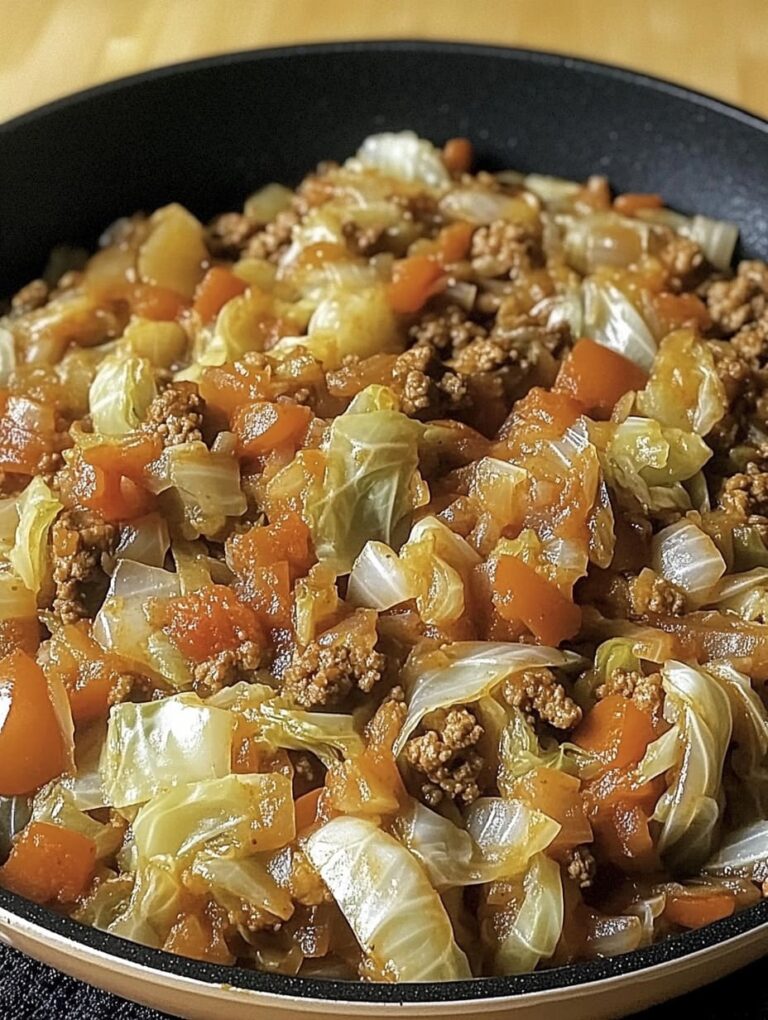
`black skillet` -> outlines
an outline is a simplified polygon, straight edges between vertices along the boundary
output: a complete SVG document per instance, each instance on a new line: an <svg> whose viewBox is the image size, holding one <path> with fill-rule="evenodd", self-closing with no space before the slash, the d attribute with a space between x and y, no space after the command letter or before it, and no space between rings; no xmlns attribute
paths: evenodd
<svg viewBox="0 0 768 1020"><path fill-rule="evenodd" d="M710 98L640 74L555 55L482 46L421 42L375 42L296 47L234 54L153 71L82 92L0 125L0 294L6 294L41 272L50 249L60 242L93 244L102 228L121 215L179 200L202 218L241 205L244 196L268 180L295 182L320 159L345 159L368 133L407 128L438 142L459 134L471 138L483 168L533 170L581 180L593 172L606 173L617 190L660 192L671 207L735 221L741 227L741 255L768 258L768 123ZM674 960L751 931L768 922L766 903L707 927L619 957L517 977L476 980L456 984L380 985L316 981L206 965L135 945L77 924L0 890L0 908L83 945L171 974L307 999L332 999L358 1003L422 1003L493 998L580 985Z"/></svg>

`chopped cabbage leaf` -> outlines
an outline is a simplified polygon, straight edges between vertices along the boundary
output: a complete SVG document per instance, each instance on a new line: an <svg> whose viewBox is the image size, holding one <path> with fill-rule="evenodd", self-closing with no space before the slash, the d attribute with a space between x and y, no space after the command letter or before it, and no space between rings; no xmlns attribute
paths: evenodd
<svg viewBox="0 0 768 1020"><path fill-rule="evenodd" d="M680 751L676 765L676 774L670 786L657 803L653 818L662 824L657 847L666 864L674 870L693 872L705 862L711 852L722 805L721 787L723 766L732 731L732 712L728 697L714 676L701 669L672 660L662 666L662 681L665 694L664 718L680 728Z"/></svg>
<svg viewBox="0 0 768 1020"><path fill-rule="evenodd" d="M629 299L613 284L599 282L592 278L586 278L581 286L584 304L583 323L584 334L630 360L647 371L651 369L656 355L656 343L646 323Z"/></svg>
<svg viewBox="0 0 768 1020"><path fill-rule="evenodd" d="M8 556L11 565L27 589L35 593L39 592L47 577L49 566L48 539L49 532L58 514L63 507L41 476L35 476L18 499L18 523L13 546Z"/></svg>
<svg viewBox="0 0 768 1020"><path fill-rule="evenodd" d="M454 642L431 654L423 661L417 656L412 656L406 664L404 675L408 689L408 713L394 747L395 756L400 755L408 738L424 716L438 708L447 708L460 703L472 703L488 693L510 675L531 668L574 665L581 660L578 655L543 646L496 642Z"/></svg>
<svg viewBox="0 0 768 1020"><path fill-rule="evenodd" d="M136 429L144 417L149 406L157 394L154 371L151 363L145 358L133 355L123 356L111 355L103 360L96 373L89 390L89 408L95 432L105 435L123 435Z"/></svg>
<svg viewBox="0 0 768 1020"><path fill-rule="evenodd" d="M101 823L78 808L72 790L62 782L54 782L42 788L35 797L32 807L31 821L58 825L78 833L94 842L96 849L96 859L100 860L113 854L122 843L122 830L118 827Z"/></svg>
<svg viewBox="0 0 768 1020"><path fill-rule="evenodd" d="M302 711L297 709L266 684L240 682L225 689L207 700L206 705L226 708L243 717L256 727L255 736L272 747L311 751L327 766L342 758L353 757L363 751L364 744L351 715Z"/></svg>
<svg viewBox="0 0 768 1020"><path fill-rule="evenodd" d="M668 335L661 343L646 387L636 395L636 405L640 414L656 420L662 425L696 433L702 436L707 435L727 411L728 401L722 381L717 373L710 349L691 330L681 330Z"/></svg>
<svg viewBox="0 0 768 1020"><path fill-rule="evenodd" d="M232 916L242 915L245 921L249 912L256 911L265 912L281 920L287 920L292 916L294 908L290 894L277 883L260 860L253 857L236 859L211 855L204 852L195 859L191 867L192 875L202 880L206 889L221 906Z"/></svg>
<svg viewBox="0 0 768 1020"><path fill-rule="evenodd" d="M107 802L119 808L140 804L178 784L218 778L229 774L234 719L227 711L205 704L193 693L185 693L146 703L123 702L111 708L101 771Z"/></svg>
<svg viewBox="0 0 768 1020"><path fill-rule="evenodd" d="M692 521L681 519L658 532L652 540L651 561L653 568L664 577L682 589L690 598L697 599L704 597L717 583L725 572L726 564L713 539Z"/></svg>
<svg viewBox="0 0 768 1020"><path fill-rule="evenodd" d="M506 975L527 973L535 969L539 962L552 957L562 932L564 913L564 904L561 874L557 863L542 853L534 858L523 879L521 901L512 904L509 909L509 917L504 917L501 937L494 953L494 972Z"/></svg>
<svg viewBox="0 0 768 1020"><path fill-rule="evenodd" d="M763 883L768 877L768 820L760 819L733 831L724 838L718 849L704 866L703 870L713 875L743 875Z"/></svg>
<svg viewBox="0 0 768 1020"><path fill-rule="evenodd" d="M238 461L232 454L210 450L201 442L190 442L170 447L166 452L169 476L174 493L180 504L181 513L172 515L177 519L184 537L188 539L195 539L202 535L212 538L223 529L228 519L241 516L246 511L247 501L240 485L240 471Z"/></svg>
<svg viewBox="0 0 768 1020"><path fill-rule="evenodd" d="M382 410L363 414L344 414L334 419L331 429L321 498L315 507L309 507L316 551L319 559L333 561L339 573L348 573L368 540L381 541L398 549L405 536L411 513L416 504L420 482L418 471L418 443L421 426L397 411Z"/></svg>
<svg viewBox="0 0 768 1020"><path fill-rule="evenodd" d="M155 948L161 948L171 928L188 899L188 894L170 861L145 862L137 870L132 892L126 905L106 928L109 933Z"/></svg>
<svg viewBox="0 0 768 1020"><path fill-rule="evenodd" d="M439 151L431 142L420 138L412 131L386 132L369 136L365 139L357 153L356 159L363 167L375 169L386 175L411 183L423 183L430 187L437 187L450 183L450 177ZM354 168L355 160L347 163Z"/></svg>
<svg viewBox="0 0 768 1020"><path fill-rule="evenodd" d="M440 898L417 861L399 842L369 821L343 816L332 820L313 832L304 843L307 856L333 895L362 948L381 972L390 974L398 981L428 981L457 980L470 977L471 971L466 957L456 944L450 920Z"/></svg>

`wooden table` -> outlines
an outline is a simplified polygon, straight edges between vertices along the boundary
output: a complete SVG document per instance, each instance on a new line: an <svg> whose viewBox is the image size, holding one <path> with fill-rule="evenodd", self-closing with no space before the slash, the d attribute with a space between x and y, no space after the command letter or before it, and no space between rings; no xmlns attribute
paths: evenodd
<svg viewBox="0 0 768 1020"><path fill-rule="evenodd" d="M468 0L0 0L0 121L64 93L146 68L223 51L298 42L373 37L425 37L482 41L567 52L640 69L705 91L768 116L768 0Z"/></svg>

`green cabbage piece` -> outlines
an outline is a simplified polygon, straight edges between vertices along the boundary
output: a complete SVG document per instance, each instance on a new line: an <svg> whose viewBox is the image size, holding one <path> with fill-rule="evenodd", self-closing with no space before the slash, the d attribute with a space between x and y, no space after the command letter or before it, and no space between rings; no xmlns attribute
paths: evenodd
<svg viewBox="0 0 768 1020"><path fill-rule="evenodd" d="M514 900L508 909L509 916L504 918L501 928L502 934L494 954L494 973L507 975L527 973L534 970L541 960L546 960L553 955L562 932L564 913L563 888L559 865L544 854L538 854L531 863L522 881L521 898Z"/></svg>
<svg viewBox="0 0 768 1020"><path fill-rule="evenodd" d="M713 848L722 806L722 771L732 732L732 713L730 701L721 684L707 671L676 661L667 661L662 668L662 681L665 694L664 718L679 729L678 755L672 783L658 801L652 818L662 825L658 841L658 849L665 863L675 873L694 873L708 858Z"/></svg>
<svg viewBox="0 0 768 1020"><path fill-rule="evenodd" d="M76 806L74 794L67 786L60 782L54 782L42 788L36 795L32 805L31 821L58 825L78 833L92 840L96 847L96 860L108 857L116 851L122 842L122 833L120 828L99 822Z"/></svg>
<svg viewBox="0 0 768 1020"><path fill-rule="evenodd" d="M401 841L422 864L433 886L440 891L453 887L481 884L523 873L533 856L548 847L560 830L559 823L519 801L486 796L475 802L468 810L465 829L415 800L411 801L409 808L395 819L394 832Z"/></svg>
<svg viewBox="0 0 768 1020"><path fill-rule="evenodd" d="M456 943L449 917L438 895L417 860L394 838L369 821L343 816L332 820L313 832L304 843L305 853L329 889L363 949L382 972L391 974L396 981L437 981L470 978L471 971L466 957Z"/></svg>
<svg viewBox="0 0 768 1020"><path fill-rule="evenodd" d="M509 708L508 713L508 723L502 732L499 744L499 760L497 784L501 793L507 797L513 796L516 781L537 767L549 767L575 775L580 774L590 761L590 756L576 745L569 742L560 743L553 739L543 745L522 712L516 708Z"/></svg>
<svg viewBox="0 0 768 1020"><path fill-rule="evenodd" d="M136 872L131 895L124 907L106 928L109 933L155 948L161 948L178 916L188 901L188 895L171 859L151 862L142 862Z"/></svg>
<svg viewBox="0 0 768 1020"><path fill-rule="evenodd" d="M641 415L657 420L661 425L696 433L701 436L707 435L727 411L728 401L723 384L718 375L710 349L691 330L680 330L669 335L662 341L653 364L649 380L644 390L637 393L636 406Z"/></svg>
<svg viewBox="0 0 768 1020"><path fill-rule="evenodd" d="M132 355L124 356L113 356L106 357L99 367L89 389L89 405L94 431L103 435L123 435L136 429L144 417L151 403L157 394L154 370L148 359Z"/></svg>
<svg viewBox="0 0 768 1020"><path fill-rule="evenodd" d="M291 779L280 773L257 773L246 775L226 775L221 778L178 785L148 801L137 813L132 826L139 860L169 859L178 868L204 851L220 856L247 857L256 852L277 849L295 836Z"/></svg>
<svg viewBox="0 0 768 1020"><path fill-rule="evenodd" d="M281 697L267 684L241 682L219 691L207 701L206 705L226 708L243 717L256 727L255 735L260 740L277 748L311 751L327 766L341 759L353 757L364 750L364 744L351 715L302 711L295 708L288 700Z"/></svg>
<svg viewBox="0 0 768 1020"><path fill-rule="evenodd" d="M626 509L637 509L638 503L645 513L673 509L687 510L691 507L690 498L682 483L691 479L711 457L711 451L700 436L677 428L666 427L652 419L631 417L620 423L604 422L589 422L590 439L597 447L606 482Z"/></svg>
<svg viewBox="0 0 768 1020"><path fill-rule="evenodd" d="M227 711L203 703L195 694L185 693L146 703L124 702L111 708L100 772L107 802L118 808L140 804L177 785L225 776L229 773L234 719Z"/></svg>
<svg viewBox="0 0 768 1020"><path fill-rule="evenodd" d="M365 413L346 413L336 418L331 427L321 499L309 508L316 551L320 560L333 560L339 573L348 573L368 540L381 541L397 549L406 537L410 518L422 484L418 473L420 425L398 411L378 410Z"/></svg>
<svg viewBox="0 0 768 1020"><path fill-rule="evenodd" d="M48 536L55 519L63 507L41 476L35 476L18 499L18 523L13 546L8 555L11 565L28 590L37 594L46 580L49 567Z"/></svg>
<svg viewBox="0 0 768 1020"><path fill-rule="evenodd" d="M246 929L249 913L255 912L271 914L277 920L287 920L293 915L294 907L290 894L275 881L262 861L254 857L244 858L217 857L203 852L194 861L190 869L192 874L202 882L209 893L224 909Z"/></svg>
<svg viewBox="0 0 768 1020"><path fill-rule="evenodd" d="M208 449L204 443L197 441L172 446L166 452L168 476L172 487L163 494L167 509L174 523L178 524L184 539L196 539L201 536L212 537L220 533L230 518L240 517L247 508L246 498L241 488L239 463L232 454Z"/></svg>

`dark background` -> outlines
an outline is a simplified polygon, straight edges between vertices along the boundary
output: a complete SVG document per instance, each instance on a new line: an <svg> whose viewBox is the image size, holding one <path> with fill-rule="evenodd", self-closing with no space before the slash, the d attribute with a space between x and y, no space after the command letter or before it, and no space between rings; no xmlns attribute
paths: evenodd
<svg viewBox="0 0 768 1020"><path fill-rule="evenodd" d="M99 991L65 976L14 951L0 946L0 1016L5 1020L166 1020L166 1014L161 1014ZM688 996L635 1016L637 1020L676 1020L682 1017L694 1017L699 1020L764 1020L768 1015L768 990L765 979L765 963L759 960L748 968Z"/></svg>

